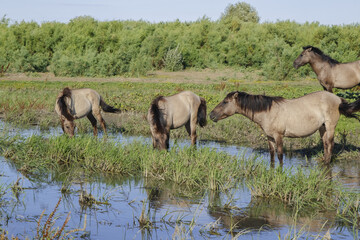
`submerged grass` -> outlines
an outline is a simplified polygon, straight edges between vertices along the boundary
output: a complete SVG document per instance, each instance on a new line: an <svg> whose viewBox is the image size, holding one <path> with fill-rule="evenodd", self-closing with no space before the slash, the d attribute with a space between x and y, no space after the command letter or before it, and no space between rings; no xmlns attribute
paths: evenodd
<svg viewBox="0 0 360 240"><path fill-rule="evenodd" d="M256 161L253 159L248 160L243 157L238 158L207 148L201 148L197 150L191 147L180 148L175 146L169 151L154 151L151 146L139 142L135 142L125 145L118 145L114 142L110 140L98 139L88 135L82 135L75 138L69 138L65 136L45 138L41 136L34 135L26 139L3 137L0 138L0 145L3 150L3 154L8 158L14 161L17 168L30 174L39 174L50 171L60 171L65 168L80 167L86 171L101 172L107 172L116 174L131 175L138 175L143 174L144 176L166 181L170 181L193 188L217 189L227 187L231 187L241 178L243 174L251 174L252 169L241 169L247 166L253 169L253 164L245 165L245 161Z"/></svg>
<svg viewBox="0 0 360 240"><path fill-rule="evenodd" d="M318 168L306 170L299 167L294 171L292 168L285 168L285 169L278 167L279 168L259 169L259 174L248 182L248 186L253 196L257 197L277 199L285 203L298 209L309 207L322 207L329 206L337 202L337 197L341 190L341 189L337 187L337 183L327 176L326 170Z"/></svg>
<svg viewBox="0 0 360 240"><path fill-rule="evenodd" d="M360 208L358 203L360 198L360 193L350 193L341 188L340 184L327 175L326 169L317 168L306 170L300 168L294 169L270 168L267 162L257 159L256 156L248 157L244 155L234 156L207 148L181 147L175 146L168 151L161 151L153 150L151 146L140 142L133 142L125 145L117 144L110 139L97 139L89 135L81 135L74 138L69 138L65 136L47 138L34 135L26 139L11 137L3 135L0 139L0 147L4 155L13 161L18 169L28 174L44 175L44 173L64 171L70 168L80 168L88 172L105 172L124 175L141 175L157 181L172 182L192 191L217 190L225 191L237 186L245 180L253 196L263 198L279 200L299 211L310 209L325 210L337 210L339 217L356 226L359 225Z"/></svg>

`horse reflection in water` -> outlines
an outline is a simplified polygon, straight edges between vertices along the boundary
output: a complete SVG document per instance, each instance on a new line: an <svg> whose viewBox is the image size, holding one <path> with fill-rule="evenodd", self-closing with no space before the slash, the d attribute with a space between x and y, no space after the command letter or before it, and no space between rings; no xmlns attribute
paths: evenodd
<svg viewBox="0 0 360 240"><path fill-rule="evenodd" d="M255 230L272 231L282 228L286 228L290 229L295 226L304 229L304 231L313 232L325 232L334 227L334 224L342 224L337 222L336 221L336 211L325 211L317 213L315 217L312 211L308 212L304 211L295 215L293 209L288 207L281 201L272 201L259 198L252 198L248 205L242 209L235 206L230 206L220 203L207 208L207 212L216 222L219 229L230 229L232 236L236 236L238 233L242 234L247 231Z"/></svg>
<svg viewBox="0 0 360 240"><path fill-rule="evenodd" d="M218 104L210 114L210 118L215 122L236 114L242 114L260 126L266 134L268 141L271 159L271 165L274 165L275 157L275 148L281 165L283 162L283 138L288 137L293 138L306 137L311 135L318 130L323 141L324 155L324 161L326 164L330 163L332 153L334 145L334 138L335 128L341 114L347 117L358 118L354 113L360 110L360 100L350 103L339 97L331 93L325 91L321 91L308 94L302 97L293 99L287 99L280 97L272 97L261 95L251 95L244 92L235 91L228 94L223 101Z"/></svg>
<svg viewBox="0 0 360 240"><path fill-rule="evenodd" d="M106 125L100 111L101 109L106 112L116 113L121 111L106 104L102 98L95 90L87 88L79 89L70 89L66 87L59 94L56 100L55 110L59 116L61 124L63 131L71 137L74 136L75 127L74 120L82 118L86 116L92 124L93 128L94 136L97 136L98 132L97 127L97 121L99 121L106 135Z"/></svg>
<svg viewBox="0 0 360 240"><path fill-rule="evenodd" d="M207 201L203 201L205 192L190 193L186 191L188 197L184 197L184 194L176 187L163 186L153 187L156 183L150 183L145 187L148 198L148 206L155 212L165 209L170 212L176 212L189 211L197 205L207 202L206 213L214 220L214 224L207 224L213 226L212 230L220 235L223 229L226 233L230 229L233 236L245 230L272 230L282 228L290 228L293 226L306 227L306 231L315 232L326 231L332 228L336 222L336 211L325 211L318 213L315 218L312 211L308 212L303 211L294 216L293 210L280 201L272 201L261 198L251 198L250 202L245 206L241 208L234 206L237 204L224 204L224 200L222 194L218 191L207 191Z"/></svg>
<svg viewBox="0 0 360 240"><path fill-rule="evenodd" d="M185 125L187 131L191 138L191 144L195 146L197 137L196 130L196 123L203 127L206 125L206 103L205 99L200 97L192 92L188 91L184 91L168 97L160 96L153 100L149 109L147 117L150 127L152 138L153 147L161 150L168 149L169 147L170 130L178 128Z"/></svg>
<svg viewBox="0 0 360 240"><path fill-rule="evenodd" d="M293 64L296 69L308 63L309 63L313 70L316 74L319 81L325 90L332 92L332 88L348 89L354 87L360 83L360 60L352 62L346 63L341 63L324 54L321 50L315 47L311 46L304 47L302 52L294 62Z"/></svg>

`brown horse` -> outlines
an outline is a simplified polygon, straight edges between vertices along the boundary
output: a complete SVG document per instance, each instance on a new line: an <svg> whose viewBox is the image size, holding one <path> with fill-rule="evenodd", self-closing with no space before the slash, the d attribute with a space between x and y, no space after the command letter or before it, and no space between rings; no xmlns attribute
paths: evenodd
<svg viewBox="0 0 360 240"><path fill-rule="evenodd" d="M313 70L315 72L320 83L323 86L324 90L331 92L333 88L348 89L354 87L360 83L360 60L358 61L346 63L341 63L324 54L321 50L315 47L311 46L304 47L302 52L294 62L293 64L296 69L308 63L309 63Z"/></svg>
<svg viewBox="0 0 360 240"><path fill-rule="evenodd" d="M279 97L272 97L261 95L251 95L244 92L232 92L227 95L223 101L218 104L210 114L210 119L216 122L237 113L245 116L260 126L266 134L268 141L272 165L274 164L275 156L275 147L276 147L279 160L281 165L283 162L283 138L286 137L296 138L309 136L318 130L323 142L325 163L330 163L334 143L334 134L337 123L341 114L358 119L357 115L352 113L360 111L360 99L352 103L348 103L343 99L331 93L323 91L308 94L302 97L293 99L286 99Z"/></svg>
<svg viewBox="0 0 360 240"><path fill-rule="evenodd" d="M170 129L175 129L185 125L187 131L191 138L191 144L195 145L197 136L196 133L196 123L203 127L206 125L206 103L205 99L198 96L192 92L188 91L184 91L174 95L166 97L160 96L153 100L149 109L147 117L152 135L152 139L153 147L161 150L169 148L169 143Z"/></svg>
<svg viewBox="0 0 360 240"><path fill-rule="evenodd" d="M82 118L86 116L90 121L94 129L94 136L97 136L97 120L99 121L105 133L106 133L106 125L104 120L101 115L100 111L101 107L103 111L115 113L121 111L110 106L105 103L100 95L94 90L88 88L80 89L70 89L66 87L59 94L56 100L55 109L60 118L61 126L64 132L67 133L70 137L74 136L74 132L75 128L74 120L77 119Z"/></svg>

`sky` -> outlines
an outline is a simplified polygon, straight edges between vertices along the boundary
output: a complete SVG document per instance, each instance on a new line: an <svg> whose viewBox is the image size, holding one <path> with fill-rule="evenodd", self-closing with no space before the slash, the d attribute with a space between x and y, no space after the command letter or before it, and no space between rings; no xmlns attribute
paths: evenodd
<svg viewBox="0 0 360 240"><path fill-rule="evenodd" d="M143 20L156 23L157 22L173 21L178 19L181 21L195 21L205 16L213 20L218 20L228 5L240 2L232 0L0 0L0 18L4 17L10 19L10 23L25 21L27 22L34 21L39 23L53 21L63 22L67 23L72 19L79 16L90 16L100 21L117 20ZM294 21L299 23L312 22L318 22L323 25L360 24L360 0L300 0L242 0L248 3L256 9L260 18L260 22L273 22L287 20Z"/></svg>

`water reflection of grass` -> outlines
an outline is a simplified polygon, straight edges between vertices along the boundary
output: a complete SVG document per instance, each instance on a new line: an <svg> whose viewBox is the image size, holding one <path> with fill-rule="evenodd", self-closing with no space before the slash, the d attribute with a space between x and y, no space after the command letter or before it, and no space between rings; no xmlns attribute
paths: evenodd
<svg viewBox="0 0 360 240"><path fill-rule="evenodd" d="M267 162L241 156L235 157L222 152L217 152L208 148L195 149L190 147L180 148L175 146L169 151L155 151L151 147L140 142L135 142L125 145L116 145L113 141L102 139L97 139L90 136L79 136L71 139L65 136L45 138L41 136L34 136L21 140L3 136L0 140L0 145L4 154L13 161L19 170L24 172L28 175L41 175L47 172L56 172L66 168L80 168L88 172L106 172L125 175L141 175L159 181L175 183L192 192L197 189L201 191L207 190L224 191L235 187L245 179L254 197L259 197L269 199L278 199L288 206L301 211L312 209L316 211L337 210L339 217L356 226L359 224L359 194L346 192L338 182L334 181L328 170L319 168L308 170L299 168L295 171L279 168L272 169Z"/></svg>

